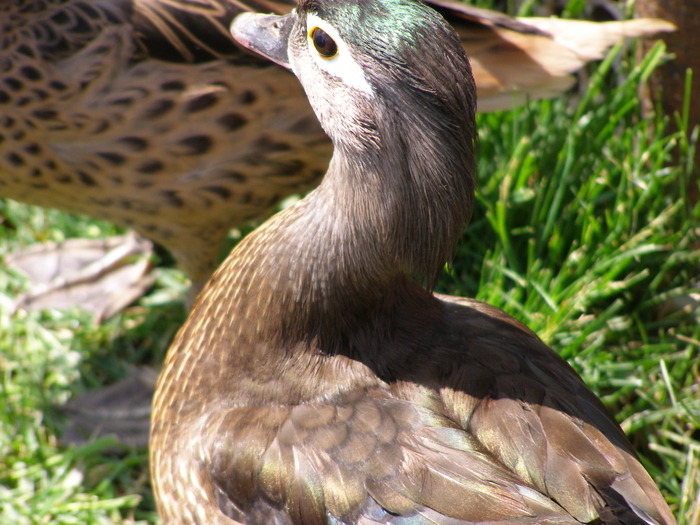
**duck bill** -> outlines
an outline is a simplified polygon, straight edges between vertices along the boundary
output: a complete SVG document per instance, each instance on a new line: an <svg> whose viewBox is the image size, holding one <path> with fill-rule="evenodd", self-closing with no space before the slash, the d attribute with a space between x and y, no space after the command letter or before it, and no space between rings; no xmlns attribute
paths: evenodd
<svg viewBox="0 0 700 525"><path fill-rule="evenodd" d="M239 15L235 18L231 26L231 33L234 39L245 48L255 52L272 61L290 70L287 48L289 35L294 22L294 12L283 16L258 14L246 12Z"/></svg>

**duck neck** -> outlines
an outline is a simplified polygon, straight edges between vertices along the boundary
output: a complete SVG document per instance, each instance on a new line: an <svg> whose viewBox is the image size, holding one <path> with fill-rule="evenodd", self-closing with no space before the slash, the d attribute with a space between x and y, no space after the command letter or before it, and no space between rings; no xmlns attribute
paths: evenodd
<svg viewBox="0 0 700 525"><path fill-rule="evenodd" d="M323 183L304 199L274 217L241 242L208 287L231 302L231 319L253 339L270 341L279 338L285 348L301 342L312 343L326 352L334 353L364 326L377 333L377 326L390 326L386 319L397 305L413 301L410 297L427 295L426 289L431 290L444 264L451 256L458 238L467 222L471 208L472 176L469 155L448 156L437 151L449 149L450 145L422 142L417 149L406 149L405 133L412 133L404 128L400 133L382 133L356 148L338 143ZM213 298L206 303L215 305L219 302ZM462 144L470 153L472 144ZM230 288L223 295L220 287Z"/></svg>

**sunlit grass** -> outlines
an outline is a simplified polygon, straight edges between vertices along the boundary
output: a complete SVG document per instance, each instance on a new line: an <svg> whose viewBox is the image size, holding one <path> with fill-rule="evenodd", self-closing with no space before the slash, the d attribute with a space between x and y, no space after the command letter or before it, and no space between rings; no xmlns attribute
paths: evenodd
<svg viewBox="0 0 700 525"><path fill-rule="evenodd" d="M574 365L586 382L603 400L622 425L683 524L699 524L700 369L700 206L690 202L686 193L691 174L688 161L695 146L669 119L659 114L643 115L637 89L663 57L663 48L660 44L640 63L629 62L617 49L597 68L584 95L575 101L546 101L512 112L480 116L479 207L458 251L454 266L441 285L448 292L474 296L504 309L527 324ZM620 68L614 77L610 71L614 62Z"/></svg>

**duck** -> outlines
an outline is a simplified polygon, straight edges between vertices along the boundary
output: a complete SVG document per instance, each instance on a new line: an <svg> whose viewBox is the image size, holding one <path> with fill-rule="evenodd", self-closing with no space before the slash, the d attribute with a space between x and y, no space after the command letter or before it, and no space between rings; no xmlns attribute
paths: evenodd
<svg viewBox="0 0 700 525"><path fill-rule="evenodd" d="M288 13L296 4L294 0L197 0L29 0L4 2L0 6L0 47L3 78L0 84L0 197L102 219L134 231L167 250L192 283L188 305L218 265L230 229L267 216L285 196L306 192L320 181L332 147L317 123L300 88L287 71L244 52L227 31L233 17L247 9ZM673 26L655 18L602 24L578 22L576 31L543 19L514 18L447 0L434 3L460 31L463 44L474 59L483 110L499 109L527 99L554 96L572 85L574 72L591 59L600 58L611 44L627 37L667 31ZM27 270L40 284L16 301L17 308L40 308L77 304L89 308L100 322L134 300L153 280L140 280L150 267L148 263L106 282L129 256L143 255L150 260L151 248L129 236L115 246L81 240L7 256L7 263ZM59 260L53 273L45 272L50 260ZM132 280L137 283L133 295L125 294Z"/></svg>
<svg viewBox="0 0 700 525"><path fill-rule="evenodd" d="M471 299L434 294L433 289L471 216L475 193L476 99L471 67L457 35L441 15L418 0L302 0L290 15L242 14L233 21L232 36L245 47L294 72L334 149L321 184L304 198L270 218L240 242L207 283L170 348L156 386L149 447L152 482L158 511L164 524L434 524L519 523L674 524L674 516L619 426L571 367L524 325L495 307Z"/></svg>
<svg viewBox="0 0 700 525"><path fill-rule="evenodd" d="M312 114L300 88L287 80L288 73L249 56L232 42L226 23L244 7L225 0L180 1L160 0L34 0L2 3L0 7L3 77L0 87L0 196L31 204L99 218L135 231L166 249L192 282L193 294L204 284L215 268L229 229L263 214L287 194L309 190L323 171L323 159L330 154L330 146ZM264 2L251 1L243 6L263 8ZM67 275L57 272L63 286Z"/></svg>

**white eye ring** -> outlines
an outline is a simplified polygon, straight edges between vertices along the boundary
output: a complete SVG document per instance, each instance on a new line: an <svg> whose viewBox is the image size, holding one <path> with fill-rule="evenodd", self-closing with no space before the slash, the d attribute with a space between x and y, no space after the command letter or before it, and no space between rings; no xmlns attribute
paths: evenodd
<svg viewBox="0 0 700 525"><path fill-rule="evenodd" d="M307 41L309 53L318 66L324 71L340 80L347 85L373 96L373 91L366 78L362 69L352 56L348 46L333 26L313 13L308 13L307 18ZM332 56L324 56L319 53L313 39L314 29L319 29L327 34L330 39L335 43L336 51Z"/></svg>

